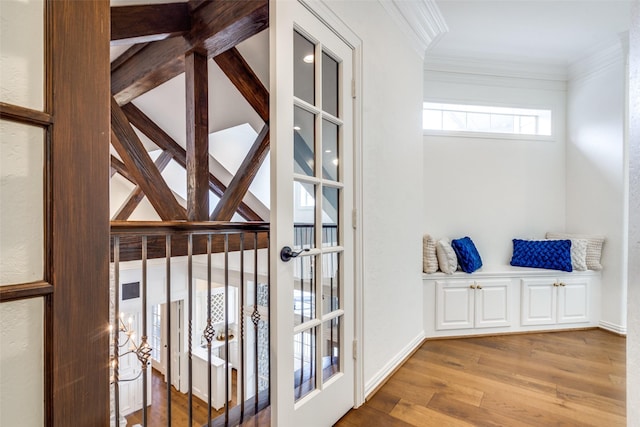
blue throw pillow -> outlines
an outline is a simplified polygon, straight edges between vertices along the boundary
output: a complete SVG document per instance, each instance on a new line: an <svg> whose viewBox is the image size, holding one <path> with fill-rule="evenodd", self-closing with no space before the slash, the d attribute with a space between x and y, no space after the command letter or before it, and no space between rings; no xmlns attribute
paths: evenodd
<svg viewBox="0 0 640 427"><path fill-rule="evenodd" d="M467 273L471 273L482 267L482 261L477 249L472 240L468 237L461 238L452 240L451 244L455 252L458 259L458 262L462 270Z"/></svg>
<svg viewBox="0 0 640 427"><path fill-rule="evenodd" d="M541 268L559 270L572 272L571 249L571 240L529 240L513 239L513 255L511 261L512 266Z"/></svg>

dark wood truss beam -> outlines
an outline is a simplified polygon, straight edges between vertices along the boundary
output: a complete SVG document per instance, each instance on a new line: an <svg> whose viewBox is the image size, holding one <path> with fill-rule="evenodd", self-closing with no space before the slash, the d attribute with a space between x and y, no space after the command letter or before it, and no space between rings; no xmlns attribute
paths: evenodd
<svg viewBox="0 0 640 427"><path fill-rule="evenodd" d="M120 247L119 258L121 262L126 261L138 260L142 259L141 240L141 236L124 235L120 237ZM147 239L147 259L166 258L166 241L164 236L157 236L149 235ZM188 256L187 238L186 235L176 235L172 237L171 248L171 257ZM194 236L193 241L193 255L207 254L207 240L205 236ZM223 253L225 249L224 235L214 235L212 238L212 253ZM228 251L233 252L239 251L241 247L240 234L229 234ZM269 242L268 232L258 232L258 249L268 248ZM245 250L250 250L255 248L255 242L253 233L248 233L245 237L242 247ZM113 262L113 245L111 251L111 259Z"/></svg>
<svg viewBox="0 0 640 427"><path fill-rule="evenodd" d="M166 4L143 5L111 7L111 45L136 43L160 40L185 34L191 27L190 11L187 3L170 3Z"/></svg>
<svg viewBox="0 0 640 427"><path fill-rule="evenodd" d="M139 185L136 186L127 199L113 217L113 220L127 220L137 207L144 197L144 193ZM159 172L163 171L169 163L173 156L167 151L163 151L155 162L155 166L157 167Z"/></svg>
<svg viewBox="0 0 640 427"><path fill-rule="evenodd" d="M243 41L267 28L269 16L269 0L257 0L235 1L215 0L206 3L197 9L192 17L192 27L187 38L193 46L203 48L207 51L208 57L212 58L236 46Z"/></svg>
<svg viewBox="0 0 640 427"><path fill-rule="evenodd" d="M127 117L113 97L111 103L111 129L114 136L112 143L128 170L149 200L160 217L164 220L177 220L186 219L186 211L177 201L133 129Z"/></svg>
<svg viewBox="0 0 640 427"><path fill-rule="evenodd" d="M184 72L184 53L189 50L189 45L183 37L176 37L160 41L150 43L113 70L111 76L111 86L112 94L120 105L124 105L139 96L180 74Z"/></svg>
<svg viewBox="0 0 640 427"><path fill-rule="evenodd" d="M186 141L187 202L187 217L189 221L206 221L209 216L209 141L208 127L208 60L206 56L192 50L185 57L186 109L187 136Z"/></svg>
<svg viewBox="0 0 640 427"><path fill-rule="evenodd" d="M269 93L260 80L242 56L238 50L234 47L213 58L216 63L234 85L247 101L254 109L266 124L269 120Z"/></svg>
<svg viewBox="0 0 640 427"><path fill-rule="evenodd" d="M142 94L184 72L184 55L191 50L205 50L209 58L215 57L268 27L268 0L246 1L235 1L215 0L199 6L191 15L191 30L184 36L180 36L150 43L129 58L112 71L111 86L112 93L119 104L123 105Z"/></svg>
<svg viewBox="0 0 640 427"><path fill-rule="evenodd" d="M161 148L171 152L175 161L186 169L186 150L183 148L138 108L132 103L122 106L122 109L132 124ZM217 178L213 174L209 173L209 189L219 197L222 197L226 190L226 186ZM261 221L263 220L256 212L243 202L238 206L238 213L246 219L250 221Z"/></svg>
<svg viewBox="0 0 640 427"><path fill-rule="evenodd" d="M230 221L233 215L236 211L264 160L269 150L269 126L265 125L258 136L233 178L224 194L211 215L211 221Z"/></svg>
<svg viewBox="0 0 640 427"><path fill-rule="evenodd" d="M111 177L116 172L129 181L133 184L137 186L135 179L129 172L127 168L122 161L112 155L111 156L110 164L111 168ZM112 133L111 134L112 141L118 137Z"/></svg>
<svg viewBox="0 0 640 427"><path fill-rule="evenodd" d="M148 43L140 43L132 46L111 62L111 73L112 73L123 64L125 63L136 54L150 44Z"/></svg>

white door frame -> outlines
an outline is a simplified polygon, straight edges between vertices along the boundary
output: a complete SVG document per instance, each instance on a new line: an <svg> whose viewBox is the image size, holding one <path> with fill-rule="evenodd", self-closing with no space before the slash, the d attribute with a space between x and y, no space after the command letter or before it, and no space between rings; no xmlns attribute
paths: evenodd
<svg viewBox="0 0 640 427"><path fill-rule="evenodd" d="M362 41L338 16L321 1L309 0L290 0L299 2L349 46L352 51L354 88L353 113L353 176L354 208L353 221L355 229L354 236L354 280L353 284L354 290L352 311L354 323L354 382L353 386L354 396L354 406L357 407L364 403L365 396L364 392L363 333L364 329L363 284L364 260L363 229L363 209L362 150ZM272 382L271 389L272 396L271 403L277 407L279 404L292 405L294 401L280 401L282 397L276 392L277 366L283 369L288 361L278 361L278 342L286 342L282 338L282 334L286 334L286 339L290 340L291 334L289 327L279 331L277 325L271 328L272 358L272 367L276 371L271 373ZM284 242L279 242L271 238L271 271L278 271L282 266L277 253ZM276 49L274 41L278 32L278 23L273 8L270 14L271 49ZM272 200L282 197L290 197L290 192L279 197L278 191L283 192L274 181L275 171L272 166ZM277 298L271 298L271 311L290 310L290 306L278 307ZM276 97L271 96L271 112L277 112ZM278 425L277 410L272 410L272 425ZM272 80L278 71L272 62L270 69ZM272 233L276 235L275 222L272 217ZM272 130L275 130L276 120L272 120ZM273 283L271 289L276 289ZM276 51L276 57L280 54Z"/></svg>
<svg viewBox="0 0 640 427"><path fill-rule="evenodd" d="M356 33L321 0L297 0L302 4L314 15L328 27L334 31L353 51L353 77L354 81L353 92L354 97L353 108L353 142L354 146L353 157L353 184L355 213L353 219L355 228L354 241L354 338L355 372L354 397L355 407L361 406L365 401L364 360L364 288L363 284L365 257L364 249L363 216L363 149L362 138L363 132L362 125L363 121L362 106L362 76L363 72L362 51L362 41Z"/></svg>

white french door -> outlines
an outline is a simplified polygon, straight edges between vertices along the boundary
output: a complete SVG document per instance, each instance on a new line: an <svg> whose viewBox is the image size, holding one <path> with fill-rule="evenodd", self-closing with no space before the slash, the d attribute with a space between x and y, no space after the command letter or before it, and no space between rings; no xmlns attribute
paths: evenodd
<svg viewBox="0 0 640 427"><path fill-rule="evenodd" d="M272 298L273 344L272 424L280 426L328 426L335 422L354 405L354 309L353 146L353 50L334 32L297 0L270 2L271 70L271 162L272 177L271 202ZM281 252L287 246L295 257L286 261L281 258Z"/></svg>

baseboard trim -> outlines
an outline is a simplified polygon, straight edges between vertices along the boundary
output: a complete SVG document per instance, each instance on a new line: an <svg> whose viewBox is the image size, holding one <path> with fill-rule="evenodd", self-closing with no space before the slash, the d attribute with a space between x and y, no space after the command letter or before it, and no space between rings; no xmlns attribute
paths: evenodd
<svg viewBox="0 0 640 427"><path fill-rule="evenodd" d="M600 321L599 326L600 328L616 334L622 336L626 336L627 332L627 328L625 327L608 322L604 321Z"/></svg>
<svg viewBox="0 0 640 427"><path fill-rule="evenodd" d="M393 358L381 369L374 376L374 377L365 384L365 400L367 400L380 389L393 374L415 353L426 339L423 331L412 340Z"/></svg>

